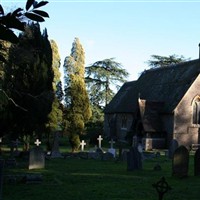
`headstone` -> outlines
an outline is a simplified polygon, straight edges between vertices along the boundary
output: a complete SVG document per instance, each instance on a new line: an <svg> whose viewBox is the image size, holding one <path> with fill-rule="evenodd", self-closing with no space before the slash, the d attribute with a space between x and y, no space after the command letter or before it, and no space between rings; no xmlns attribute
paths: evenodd
<svg viewBox="0 0 200 200"><path fill-rule="evenodd" d="M55 132L54 137L54 139L51 153L50 157L53 158L62 158L63 157L60 152L59 147L59 133L57 132Z"/></svg>
<svg viewBox="0 0 200 200"><path fill-rule="evenodd" d="M168 155L171 160L175 151L178 147L179 146L177 140L173 139L170 143L169 148Z"/></svg>
<svg viewBox="0 0 200 200"><path fill-rule="evenodd" d="M101 142L103 139L100 134L99 137L97 139L99 142L99 148L101 148Z"/></svg>
<svg viewBox="0 0 200 200"><path fill-rule="evenodd" d="M12 168L16 167L16 164L17 166L16 160L14 156L14 150L15 144L13 140L10 144L10 157L9 158L5 160L5 166L8 168Z"/></svg>
<svg viewBox="0 0 200 200"><path fill-rule="evenodd" d="M182 145L176 149L173 156L172 161L172 175L174 176L181 177L179 178L187 177L188 175L189 159L189 152L187 148L184 146Z"/></svg>
<svg viewBox="0 0 200 200"><path fill-rule="evenodd" d="M194 175L196 176L200 176L200 149L199 147L195 153L194 160Z"/></svg>
<svg viewBox="0 0 200 200"><path fill-rule="evenodd" d="M84 140L82 140L80 144L81 148L81 151L84 151L84 147L86 144Z"/></svg>
<svg viewBox="0 0 200 200"><path fill-rule="evenodd" d="M29 161L29 169L41 169L45 167L45 157L43 149L38 146L42 143L37 139L35 143L36 144L36 148L35 146L34 148L30 150Z"/></svg>
<svg viewBox="0 0 200 200"><path fill-rule="evenodd" d="M127 170L130 171L136 170L138 169L142 169L142 158L141 153L137 150L139 149L135 147L131 147L128 153L127 154Z"/></svg>
<svg viewBox="0 0 200 200"><path fill-rule="evenodd" d="M109 142L111 145L109 149L108 148L108 152L112 154L114 158L116 155L116 149L113 148L113 145L115 142L112 138L110 142Z"/></svg>
<svg viewBox="0 0 200 200"><path fill-rule="evenodd" d="M170 189L171 191L171 188L166 181L164 177L163 177L156 183L152 184L152 185L156 190L159 196L159 198L157 199L162 200L164 195L164 194L168 192Z"/></svg>

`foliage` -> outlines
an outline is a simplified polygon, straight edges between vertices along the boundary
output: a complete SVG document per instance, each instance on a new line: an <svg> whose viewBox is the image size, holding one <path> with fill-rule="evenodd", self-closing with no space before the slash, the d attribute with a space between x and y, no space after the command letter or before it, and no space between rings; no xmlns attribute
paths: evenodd
<svg viewBox="0 0 200 200"><path fill-rule="evenodd" d="M52 109L48 116L48 121L46 125L46 126L48 129L49 133L54 131L60 129L60 125L61 127L63 113L62 112L62 106L60 101L56 94L56 93L59 88L59 87L56 86L61 82L60 80L61 74L59 70L60 66L60 59L58 47L55 41L52 40L50 41L51 45L53 58L52 63L52 68L54 76L52 86L53 86L54 96L54 101L52 105Z"/></svg>
<svg viewBox="0 0 200 200"><path fill-rule="evenodd" d="M165 56L153 55L151 56L151 60L148 60L147 63L151 68L168 67L166 66L173 65L183 62L190 60L190 58L187 58L187 59L183 56L182 55L180 56L173 54L175 55L171 55L167 57Z"/></svg>
<svg viewBox="0 0 200 200"><path fill-rule="evenodd" d="M75 39L72 45L71 54L65 58L64 67L63 65L65 72L65 83L64 87L65 91L65 105L66 109L65 114L65 119L69 122L68 125L67 129L69 137L69 140L74 135L80 135L84 133L85 125L85 123L89 120L91 116L91 112L88 95L86 90L85 79L84 81L85 65L85 55L84 50L78 38L75 38Z"/></svg>
<svg viewBox="0 0 200 200"><path fill-rule="evenodd" d="M118 84L121 84L125 82L128 75L128 72L124 69L123 69L121 64L115 61L114 62L114 58L109 58L111 59L105 59L101 61L98 61L91 65L87 67L86 68L86 77L85 77L89 93L90 100L93 106L94 105L103 106L107 105L114 95L115 93L112 88L112 86L115 86L117 90L121 86Z"/></svg>
<svg viewBox="0 0 200 200"><path fill-rule="evenodd" d="M44 12L46 11L39 10L37 9L47 4L49 2L45 1L38 2L34 0L27 0L26 6L25 10L21 8L18 8L12 12L10 12L7 14L4 13L4 9L0 3L0 39L6 41L8 41L12 43L16 43L18 42L18 38L16 34L15 35L14 30L25 31L26 22L27 20L31 20L39 22L43 22L45 17L49 17L48 13ZM5 62L6 61L5 57L1 54L0 55L0 60ZM2 46L0 46L1 50Z"/></svg>
<svg viewBox="0 0 200 200"><path fill-rule="evenodd" d="M53 80L52 61L52 52L46 29L42 35L41 33L39 24L33 24L33 23L25 28L25 32L21 33L19 37L19 42L10 48L8 63L5 73L4 89L11 99L14 99L15 103L21 107L17 106L11 100L6 107L6 111L9 115L5 121L14 138L19 137L17 136L31 135L35 132L37 135L42 133L44 130L48 115L51 110L54 96L52 85Z"/></svg>

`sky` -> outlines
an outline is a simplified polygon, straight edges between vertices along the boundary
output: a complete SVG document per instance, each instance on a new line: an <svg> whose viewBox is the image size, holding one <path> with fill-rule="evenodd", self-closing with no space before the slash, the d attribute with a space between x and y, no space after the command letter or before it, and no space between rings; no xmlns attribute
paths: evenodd
<svg viewBox="0 0 200 200"><path fill-rule="evenodd" d="M156 1L150 0L142 1L131 0L127 1L114 0L112 1L106 0L49 0L48 4L41 9L49 13L50 18L45 20L41 25L42 29L47 28L49 39L54 39L58 46L61 58L61 65L63 65L64 58L70 55L73 41L75 37L78 37L85 51L85 61L87 66L97 61L109 58L115 58L115 61L121 63L123 68L127 70L130 74L127 81L136 80L142 71L149 68L146 62L151 59L151 55L169 56L175 54L186 58L195 59L199 58L200 28L200 0L192 1L170 0ZM2 5L9 10L19 6L24 8L26 0L11 1L7 0L0 0Z"/></svg>

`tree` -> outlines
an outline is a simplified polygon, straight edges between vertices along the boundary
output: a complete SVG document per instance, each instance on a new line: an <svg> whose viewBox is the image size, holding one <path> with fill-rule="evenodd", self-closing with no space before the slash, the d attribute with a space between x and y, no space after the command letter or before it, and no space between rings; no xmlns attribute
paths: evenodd
<svg viewBox="0 0 200 200"><path fill-rule="evenodd" d="M48 116L48 122L46 123L47 133L48 143L47 141L47 146L50 150L50 136L53 134L50 134L56 131L56 130L60 130L62 126L63 116L63 107L61 102L62 98L62 89L60 85L61 81L61 74L59 70L60 66L60 57L58 47L55 41L53 40L50 41L51 45L53 58L52 63L52 67L54 76L52 86L53 86L54 96L54 100L52 105L52 109Z"/></svg>
<svg viewBox="0 0 200 200"><path fill-rule="evenodd" d="M173 65L183 62L190 60L190 58L187 58L187 59L183 56L182 55L180 56L173 54L175 55L171 55L167 57L165 56L153 55L151 56L151 60L148 60L147 63L151 68L168 67L166 66Z"/></svg>
<svg viewBox="0 0 200 200"><path fill-rule="evenodd" d="M75 38L74 42L73 42L70 56L66 57L64 62L65 78L65 83L64 87L65 91L65 98L66 114L66 118L68 122L68 126L67 130L69 135L69 139L71 143L72 149L72 150L76 150L79 146L80 143L79 136L84 133L85 123L90 119L91 115L91 111L88 94L87 94L84 76L85 72L85 55L84 50L78 38Z"/></svg>
<svg viewBox="0 0 200 200"><path fill-rule="evenodd" d="M5 74L4 89L10 98L14 100L16 104L22 106L20 107L15 105L11 102L8 103L7 108L7 113L10 113L7 122L9 122L9 127L13 138L17 138L19 136L29 136L35 134L39 138L45 129L45 124L48 119L48 115L52 109L52 105L54 97L54 94L52 86L53 79L52 60L52 52L50 43L48 39L47 30L44 30L43 34L41 34L39 24L32 23L26 27L24 32L19 35L19 41L17 44L13 44L10 49L9 54L8 64L5 69L6 69Z"/></svg>
<svg viewBox="0 0 200 200"><path fill-rule="evenodd" d="M19 41L17 35L14 31L16 30L21 31L25 31L25 27L27 23L28 19L29 21L31 20L35 21L40 22L44 21L44 17L49 17L47 13L43 11L37 9L47 4L49 2L45 1L37 2L34 0L27 0L25 10L21 8L18 8L14 11L7 14L4 13L4 9L0 3L0 119L1 123L0 127L1 133L5 130L9 122L5 119L10 118L9 114L10 113L6 111L7 106L10 101L13 105L19 108L21 108L6 92L3 88L5 72L5 62L7 61L8 57L8 53L11 43L16 43Z"/></svg>
<svg viewBox="0 0 200 200"><path fill-rule="evenodd" d="M113 86L117 89L119 89L120 85L121 84L125 82L129 74L128 73L125 69L123 69L121 64L115 61L114 62L114 58L109 58L111 59L105 59L101 61L98 61L91 65L87 67L86 68L86 82L89 89L89 94L92 105L101 106L99 107L104 106L103 107L107 105L114 95L116 93L112 90Z"/></svg>

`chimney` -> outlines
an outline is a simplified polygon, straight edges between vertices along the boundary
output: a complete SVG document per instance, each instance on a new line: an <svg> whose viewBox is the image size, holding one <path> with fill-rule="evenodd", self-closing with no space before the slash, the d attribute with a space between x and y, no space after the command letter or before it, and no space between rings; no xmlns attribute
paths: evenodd
<svg viewBox="0 0 200 200"><path fill-rule="evenodd" d="M200 58L200 42L198 46L199 46L199 60Z"/></svg>

